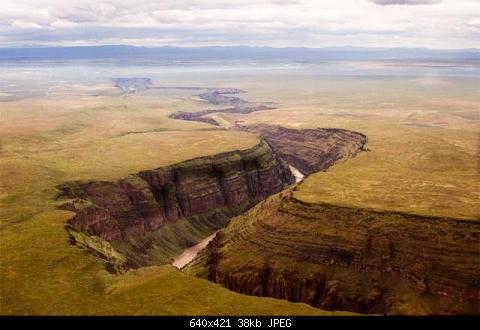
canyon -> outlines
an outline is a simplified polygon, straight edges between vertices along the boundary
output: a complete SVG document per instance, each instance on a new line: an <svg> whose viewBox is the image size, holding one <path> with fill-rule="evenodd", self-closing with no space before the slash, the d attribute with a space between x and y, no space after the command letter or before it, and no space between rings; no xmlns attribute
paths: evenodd
<svg viewBox="0 0 480 330"><path fill-rule="evenodd" d="M251 149L229 152L209 157L202 157L178 164L149 171L143 171L116 182L74 182L59 186L63 198L70 200L61 206L64 209L75 211L76 215L69 221L68 229L75 234L71 237L78 237L79 233L94 237L102 242L102 246L108 245L126 257L121 259L115 258L113 253L102 255L115 269L145 266L149 263L148 258L142 255L145 251L153 249L153 245L166 246L161 237L155 237L155 233L162 227L168 224L175 234L172 251L164 251L165 258L170 257L182 248L193 244L199 238L224 226L229 217L239 214L256 203L270 195L280 191L295 180L286 164L280 160L267 144L262 141ZM98 253L103 253L92 245L83 243Z"/></svg>
<svg viewBox="0 0 480 330"><path fill-rule="evenodd" d="M66 227L72 242L103 259L109 272L124 272L129 269L171 263L185 272L219 284L230 290L249 295L276 298L305 303L324 310L342 310L362 313L397 314L475 314L479 308L479 293L478 240L480 236L479 222L382 210L345 207L323 203L310 203L294 196L303 183L303 177L329 168L366 151L367 135L349 130L334 128L296 129L266 124L245 125L237 120L229 129L256 134L260 142L251 148L202 157L151 170L144 170L117 181L76 181L58 185L62 209L75 212ZM220 125L210 114L218 112L243 113L276 109L268 105L250 102L232 95L246 92L238 89L209 89L197 97L209 104L229 108L172 113L169 118Z"/></svg>
<svg viewBox="0 0 480 330"><path fill-rule="evenodd" d="M242 61L142 58L137 61L127 56L123 59L4 61L1 92L0 233L0 314L5 315L286 315L352 315L354 311L371 314L478 314L479 243L478 226L480 215L478 156L478 67L475 62L422 60L294 62L254 58ZM263 193L250 192L246 182L250 174L258 182L262 172L278 179L278 184L266 181ZM253 171L243 168L243 157L252 159ZM225 177L218 169L217 162L229 169Z"/></svg>
<svg viewBox="0 0 480 330"><path fill-rule="evenodd" d="M70 182L57 186L61 193L58 197L62 202L60 208L75 212L75 216L68 222L67 229L73 242L86 248L106 261L108 270L116 271L156 264L168 263L185 248L194 245L225 225L230 218L242 213L267 197L279 192L295 181L295 177L284 159L268 140L260 139L259 143L252 148L203 157L152 170L142 171L116 182L102 181L80 181ZM297 130L295 137L315 131L316 144L322 146L331 144L331 147L324 147L316 161L320 164L325 164L324 160L334 158L338 161L343 161L361 151L366 140L362 134L343 130L318 129L305 131ZM298 152L306 153L312 147L306 144L303 148L299 145L289 151L283 148L281 155L292 155L292 159L298 159ZM279 136L273 145L278 147L280 140L288 138ZM270 129L277 130L273 125Z"/></svg>

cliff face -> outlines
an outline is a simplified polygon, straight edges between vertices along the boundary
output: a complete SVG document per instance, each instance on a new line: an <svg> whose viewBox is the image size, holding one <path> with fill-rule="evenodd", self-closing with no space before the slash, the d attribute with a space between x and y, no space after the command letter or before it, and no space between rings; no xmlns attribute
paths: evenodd
<svg viewBox="0 0 480 330"><path fill-rule="evenodd" d="M346 159L361 151L366 140L362 134L350 131L321 129L311 130L286 130L273 126L265 126L262 131L269 139L248 150L229 152L208 157L201 157L170 166L140 172L118 181L80 181L67 183L58 187L62 192L60 197L66 200L60 208L75 212L75 216L68 222L67 228L73 241L99 255L115 270L170 262L170 258L224 226L230 218L240 214L265 198L279 192L295 180L285 159L291 160L296 164L309 164L300 168L325 169L334 162ZM287 148L290 141L294 144L294 148Z"/></svg>
<svg viewBox="0 0 480 330"><path fill-rule="evenodd" d="M295 180L287 166L264 141L249 150L229 152L213 156L194 159L170 166L141 172L115 182L99 181L66 183L58 188L62 191L62 197L70 200L61 207L76 212L75 216L68 222L69 229L113 243L136 240L169 224L174 224L180 219L188 219L202 217L216 218L220 214L234 216L268 196L280 191ZM218 229L225 223L220 221L217 228L208 229ZM193 239L186 237L186 246Z"/></svg>
<svg viewBox="0 0 480 330"><path fill-rule="evenodd" d="M303 174L308 175L328 168L339 162L352 158L364 149L364 146L367 142L367 137L361 133L343 129L329 128L304 129L300 130L271 125L260 124L247 126L238 125L234 128L245 131L257 133L265 139L278 155Z"/></svg>
<svg viewBox="0 0 480 330"><path fill-rule="evenodd" d="M479 254L480 224L476 222L442 218L434 218L392 212L356 209L328 205L303 203L284 193L261 203L241 217L235 218L194 263L190 269L200 269L199 264L204 266L203 276L232 290L246 294L279 298L306 303L323 309L352 311L366 313L407 314L447 314L478 313L480 294L480 273Z"/></svg>

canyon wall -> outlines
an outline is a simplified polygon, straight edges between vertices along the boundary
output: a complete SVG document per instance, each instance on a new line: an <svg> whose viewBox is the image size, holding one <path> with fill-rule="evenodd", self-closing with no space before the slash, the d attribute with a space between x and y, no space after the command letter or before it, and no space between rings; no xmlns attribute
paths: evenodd
<svg viewBox="0 0 480 330"><path fill-rule="evenodd" d="M68 222L68 229L91 237L95 237L113 245L125 248L125 244L115 243L138 241L166 225L175 224L183 218L182 226L202 226L202 219L206 222L205 226L209 230L204 235L222 227L228 218L239 214L263 199L282 190L285 186L294 182L294 178L285 162L274 153L267 143L261 142L249 150L235 151L194 159L170 166L140 172L125 179L114 182L104 181L80 181L67 183L58 187L62 192L60 197L66 200L60 208L76 212L74 217ZM178 247L192 245L197 238L185 237L184 242ZM137 253L144 253L149 247L143 246ZM214 222L216 218L220 218L216 226ZM156 242L149 241L150 246ZM135 252L130 251L133 257Z"/></svg>
<svg viewBox="0 0 480 330"><path fill-rule="evenodd" d="M297 200L292 194L284 192L269 199L232 221L191 265L188 270L235 291L245 294L272 297L307 303L318 308L366 313L399 314L475 314L479 311L480 288L480 265L479 260L480 240L480 222L474 221L431 217L393 212L350 208L323 204L310 204Z"/></svg>
<svg viewBox="0 0 480 330"><path fill-rule="evenodd" d="M67 227L73 242L85 247L101 257L116 269L121 269L169 262L171 257L223 227L231 217L238 215L269 196L279 192L295 180L285 159L291 160L303 169L324 169L336 162L346 160L361 151L366 140L364 135L346 130L315 129L311 130L282 129L275 126L262 126L262 133L269 138L248 150L228 152L207 157L202 157L165 167L139 172L119 181L79 181L66 183L59 186L63 203L60 208L75 212L75 216L68 222ZM293 147L287 148L291 142Z"/></svg>
<svg viewBox="0 0 480 330"><path fill-rule="evenodd" d="M252 132L258 134L269 143L269 144L279 156L301 172L302 174L307 175L327 169L337 163L354 157L360 152L364 150L364 146L367 142L367 137L361 133L343 129L332 128L296 129L273 125L260 124L245 126L238 124L233 128L245 131Z"/></svg>

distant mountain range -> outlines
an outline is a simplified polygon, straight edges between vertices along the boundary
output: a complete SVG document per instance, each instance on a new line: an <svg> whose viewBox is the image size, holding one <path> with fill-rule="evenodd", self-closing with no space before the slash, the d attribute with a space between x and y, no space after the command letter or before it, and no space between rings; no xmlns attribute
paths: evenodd
<svg viewBox="0 0 480 330"><path fill-rule="evenodd" d="M235 60L239 59L264 60L284 60L305 61L328 60L379 60L402 59L449 60L480 60L480 48L445 50L421 48L371 48L349 47L311 48L282 48L241 46L227 47L197 47L193 48L171 47L144 47L113 45L106 46L57 47L45 48L0 48L0 61L36 60L103 59L131 59L190 60Z"/></svg>

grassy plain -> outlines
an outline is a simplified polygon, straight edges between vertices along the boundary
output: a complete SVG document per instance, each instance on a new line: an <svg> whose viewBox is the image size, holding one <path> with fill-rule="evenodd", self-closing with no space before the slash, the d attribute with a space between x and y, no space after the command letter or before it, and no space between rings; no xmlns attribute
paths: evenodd
<svg viewBox="0 0 480 330"><path fill-rule="evenodd" d="M254 113L247 117L239 115L228 115L230 120L243 120L246 124L260 122L298 128L329 127L345 128L364 133L368 136L367 152L362 153L354 159L323 172L312 175L305 180L295 193L297 198L310 202L319 202L358 207L400 211L428 215L454 217L476 220L480 220L480 107L480 94L476 88L474 80L457 80L393 79L338 79L330 84L326 81L297 83L293 81L288 85L272 82L271 89L275 89L278 96L275 101L282 105L279 110ZM257 97L264 99L268 96L259 93Z"/></svg>
<svg viewBox="0 0 480 330"><path fill-rule="evenodd" d="M72 91L63 95L52 95L47 98L29 99L0 103L1 158L0 163L1 184L0 279L0 314L243 314L317 314L323 312L304 305L240 295L208 282L187 276L170 266L154 267L116 276L105 272L103 262L75 246L69 244L64 225L72 213L56 209L55 197L57 193L55 186L63 182L77 179L108 180L122 178L131 173L174 163L196 157L237 149L247 148L257 143L257 139L253 134L221 131L204 124L167 119L168 113L178 108L171 99L140 96L122 98L102 96L92 97L78 91Z"/></svg>

